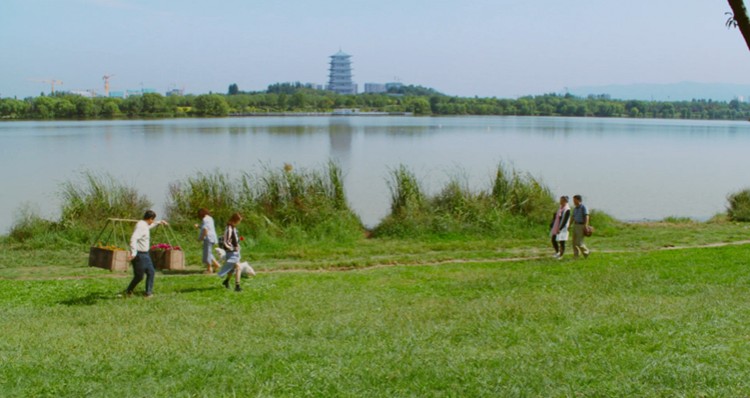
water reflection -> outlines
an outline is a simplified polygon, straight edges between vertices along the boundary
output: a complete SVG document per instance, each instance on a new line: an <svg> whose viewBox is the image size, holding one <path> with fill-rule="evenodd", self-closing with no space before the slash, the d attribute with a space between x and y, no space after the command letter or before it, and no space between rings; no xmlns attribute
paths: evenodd
<svg viewBox="0 0 750 398"><path fill-rule="evenodd" d="M339 161L341 166L347 168L350 166L350 158L352 150L352 142L355 131L355 127L352 126L350 118L346 117L330 117L329 122L328 134L329 140L330 156Z"/></svg>
<svg viewBox="0 0 750 398"><path fill-rule="evenodd" d="M672 215L706 218L723 209L726 194L749 184L743 170L750 168L750 159L745 152L750 143L749 122L517 117L361 117L289 117L69 122L0 122L0 180L5 184L0 203L0 232L8 231L14 211L24 202L37 202L47 215L58 210L57 199L48 200L57 190L60 183L75 177L74 170L88 169L108 173L136 186L155 203L157 212L162 212L168 185L198 171L222 170L230 173L256 169L260 163L279 168L285 162L308 168L318 168L329 159L336 159L344 171L347 194L353 207L370 226L387 212L389 196L385 182L389 170L403 163L425 178L425 184L439 190L440 179L447 167L464 169L473 187L484 187L495 166L502 160L542 178L556 194L584 193L592 207L604 209L623 219L659 218ZM646 206L633 199L636 194L650 201Z"/></svg>

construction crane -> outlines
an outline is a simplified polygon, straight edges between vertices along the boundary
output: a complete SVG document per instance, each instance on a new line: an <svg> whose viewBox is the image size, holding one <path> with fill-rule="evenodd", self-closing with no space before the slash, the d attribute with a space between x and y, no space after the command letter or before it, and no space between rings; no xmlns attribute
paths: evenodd
<svg viewBox="0 0 750 398"><path fill-rule="evenodd" d="M51 85L51 94L55 94L55 85L63 85L63 82L55 79L44 80L36 79L29 79L32 81L49 84Z"/></svg>
<svg viewBox="0 0 750 398"><path fill-rule="evenodd" d="M106 73L102 78L104 81L104 93L105 97L109 97L109 88L110 88L109 84L109 80L110 78L115 76L114 74L110 75L106 75Z"/></svg>

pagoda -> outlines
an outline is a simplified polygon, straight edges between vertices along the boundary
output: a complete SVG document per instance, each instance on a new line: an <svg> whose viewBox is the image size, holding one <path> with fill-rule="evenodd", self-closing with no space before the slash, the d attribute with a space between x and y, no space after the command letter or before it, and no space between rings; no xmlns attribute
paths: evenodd
<svg viewBox="0 0 750 398"><path fill-rule="evenodd" d="M339 52L331 56L329 72L329 82L325 89L341 94L357 94L357 85L352 82L351 56L340 50Z"/></svg>

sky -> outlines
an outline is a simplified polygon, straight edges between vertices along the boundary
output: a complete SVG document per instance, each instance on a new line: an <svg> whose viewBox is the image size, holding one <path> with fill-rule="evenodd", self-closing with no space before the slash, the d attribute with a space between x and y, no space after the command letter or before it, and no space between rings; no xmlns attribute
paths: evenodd
<svg viewBox="0 0 750 398"><path fill-rule="evenodd" d="M112 91L152 88L162 93L171 88L184 88L187 93L225 92L233 82L243 91L262 90L275 81L326 84L329 56L341 50L353 56L354 80L362 91L365 83L397 81L431 87L450 95L513 98L524 95L563 92L568 88L616 84L696 82L750 84L750 53L738 30L725 27L729 7L725 0L536 0L211 0L1 0L0 5L0 97L27 97L49 92L50 85L39 81L55 79L64 83L56 89L104 91L102 76L109 73Z"/></svg>

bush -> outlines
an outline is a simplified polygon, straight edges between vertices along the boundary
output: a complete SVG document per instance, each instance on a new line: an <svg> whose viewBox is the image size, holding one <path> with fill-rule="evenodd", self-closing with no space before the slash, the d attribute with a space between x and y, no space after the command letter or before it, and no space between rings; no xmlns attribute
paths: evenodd
<svg viewBox="0 0 750 398"><path fill-rule="evenodd" d="M744 190L731 194L727 198L728 202L727 211L729 219L735 221L745 222L750 221L750 189L744 189Z"/></svg>

